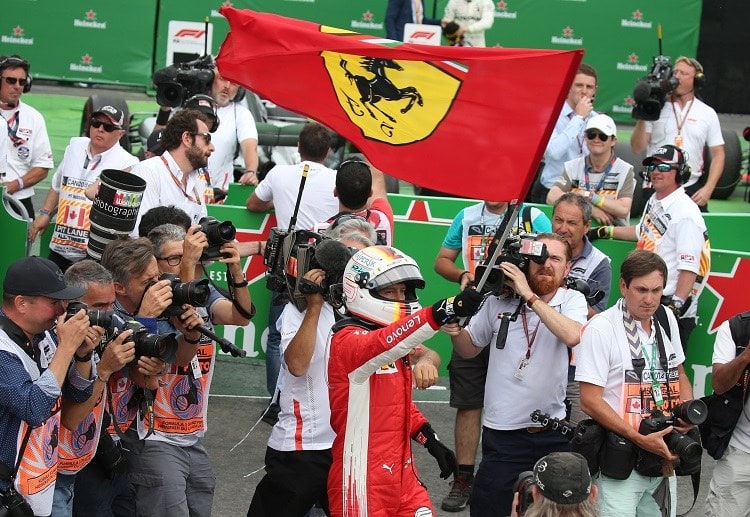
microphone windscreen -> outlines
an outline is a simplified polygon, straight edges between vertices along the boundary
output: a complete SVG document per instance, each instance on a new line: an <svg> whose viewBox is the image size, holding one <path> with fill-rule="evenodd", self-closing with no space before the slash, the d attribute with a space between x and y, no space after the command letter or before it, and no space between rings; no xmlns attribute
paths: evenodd
<svg viewBox="0 0 750 517"><path fill-rule="evenodd" d="M651 86L645 81L641 80L636 83L633 92L633 98L636 103L641 103L645 101L649 98L651 91Z"/></svg>
<svg viewBox="0 0 750 517"><path fill-rule="evenodd" d="M338 282L343 276L346 266L352 255L351 251L342 243L336 240L330 239L324 239L316 246L315 255L315 259L324 271L329 282Z"/></svg>

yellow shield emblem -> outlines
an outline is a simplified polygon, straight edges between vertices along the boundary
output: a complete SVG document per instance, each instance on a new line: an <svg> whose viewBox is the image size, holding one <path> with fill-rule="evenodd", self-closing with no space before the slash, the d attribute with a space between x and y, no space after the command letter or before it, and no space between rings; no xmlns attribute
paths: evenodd
<svg viewBox="0 0 750 517"><path fill-rule="evenodd" d="M410 144L428 138L449 111L460 87L462 81L428 62L373 58L336 52L322 51L321 55L340 104L350 120L360 128L365 137L395 145Z"/></svg>

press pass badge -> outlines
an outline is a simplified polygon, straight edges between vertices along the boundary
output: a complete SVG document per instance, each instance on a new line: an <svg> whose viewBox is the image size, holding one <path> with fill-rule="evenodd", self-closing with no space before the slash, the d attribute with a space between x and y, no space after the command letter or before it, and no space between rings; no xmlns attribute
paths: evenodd
<svg viewBox="0 0 750 517"><path fill-rule="evenodd" d="M198 359L196 354L191 360L190 363L190 367L192 371L194 379L198 379L202 377L202 373Z"/></svg>
<svg viewBox="0 0 750 517"><path fill-rule="evenodd" d="M526 373L526 369L529 363L529 360L525 357L523 357L520 362L517 370L514 374L514 378L515 377L520 380L523 380Z"/></svg>
<svg viewBox="0 0 750 517"><path fill-rule="evenodd" d="M660 384L656 378L652 378L651 386L652 388L652 396L655 404L659 407L663 406L664 400L661 391Z"/></svg>

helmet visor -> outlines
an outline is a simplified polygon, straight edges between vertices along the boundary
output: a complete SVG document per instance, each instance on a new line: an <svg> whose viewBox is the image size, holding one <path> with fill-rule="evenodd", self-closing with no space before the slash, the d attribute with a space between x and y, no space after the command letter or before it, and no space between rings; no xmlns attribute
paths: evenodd
<svg viewBox="0 0 750 517"><path fill-rule="evenodd" d="M386 287L399 283L405 283L414 288L419 289L424 288L425 283L417 266L409 263L405 263L390 269L377 275L368 282L366 288L377 291Z"/></svg>

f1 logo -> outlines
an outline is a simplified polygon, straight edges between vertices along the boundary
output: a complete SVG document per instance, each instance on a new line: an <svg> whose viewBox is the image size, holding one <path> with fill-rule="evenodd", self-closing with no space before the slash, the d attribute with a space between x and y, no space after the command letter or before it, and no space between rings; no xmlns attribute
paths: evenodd
<svg viewBox="0 0 750 517"><path fill-rule="evenodd" d="M206 31L202 29L185 29L181 29L175 33L174 37L183 37L190 38L190 37L198 39L203 37Z"/></svg>

